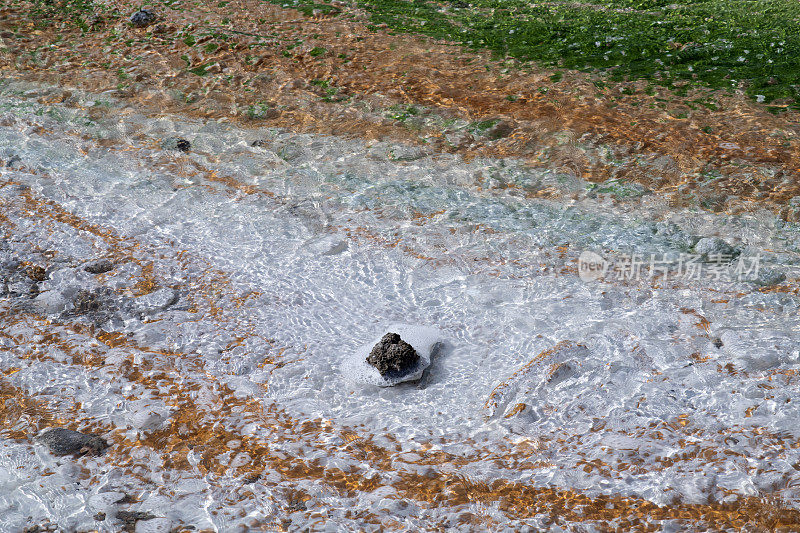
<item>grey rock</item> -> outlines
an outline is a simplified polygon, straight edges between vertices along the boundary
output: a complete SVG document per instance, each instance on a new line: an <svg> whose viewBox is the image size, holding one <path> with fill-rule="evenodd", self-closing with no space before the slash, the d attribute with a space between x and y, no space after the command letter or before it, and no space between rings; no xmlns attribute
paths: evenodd
<svg viewBox="0 0 800 533"><path fill-rule="evenodd" d="M719 258L723 262L728 263L739 255L740 251L718 237L706 237L698 240L694 247L694 251L701 256L703 261L715 261L715 258Z"/></svg>
<svg viewBox="0 0 800 533"><path fill-rule="evenodd" d="M424 157L428 154L422 148L414 146L397 145L388 150L388 158L393 161L413 161Z"/></svg>
<svg viewBox="0 0 800 533"><path fill-rule="evenodd" d="M39 294L34 283L28 279L19 277L15 277L8 280L5 285L7 294L18 297L34 297Z"/></svg>
<svg viewBox="0 0 800 533"><path fill-rule="evenodd" d="M473 145L475 141L474 136L466 132L461 131L452 133L449 134L445 134L445 139L453 148L458 149L466 149Z"/></svg>
<svg viewBox="0 0 800 533"><path fill-rule="evenodd" d="M794 196L787 201L786 208L786 217L787 221L796 223L800 221L800 196Z"/></svg>
<svg viewBox="0 0 800 533"><path fill-rule="evenodd" d="M157 518L156 516L148 512L136 511L118 511L115 516L119 520L124 523L123 530L132 532L136 530L136 523L140 521L145 521Z"/></svg>
<svg viewBox="0 0 800 533"><path fill-rule="evenodd" d="M16 155L12 155L8 161L7 161L5 167L13 169L17 169L23 166L22 161L20 157Z"/></svg>
<svg viewBox="0 0 800 533"><path fill-rule="evenodd" d="M94 274L99 274L108 272L114 269L114 264L110 260L106 259L100 259L92 261L85 264L83 268L85 271Z"/></svg>
<svg viewBox="0 0 800 533"><path fill-rule="evenodd" d="M165 287L148 294L141 296L134 301L134 307L138 312L148 314L164 310L174 304L178 301L178 293L173 289Z"/></svg>
<svg viewBox="0 0 800 533"><path fill-rule="evenodd" d="M91 291L83 289L79 289L73 298L72 302L74 307L74 312L77 314L84 314L95 313L102 310L106 306L103 297L107 295L101 290L97 290Z"/></svg>
<svg viewBox="0 0 800 533"><path fill-rule="evenodd" d="M155 14L148 10L142 9L135 13L131 16L130 21L132 25L138 28L144 28L155 22L156 18Z"/></svg>
<svg viewBox="0 0 800 533"><path fill-rule="evenodd" d="M366 360L366 362L377 369L382 377L396 377L405 373L415 368L419 361L419 356L412 346L401 339L398 333L390 333L384 335L380 341L375 345Z"/></svg>
<svg viewBox="0 0 800 533"><path fill-rule="evenodd" d="M38 282L46 278L46 272L42 267L34 266L23 267L21 261L15 258L9 258L0 262L0 294L15 297L36 297L39 293L39 286Z"/></svg>
<svg viewBox="0 0 800 533"><path fill-rule="evenodd" d="M59 291L53 290L43 292L37 296L33 301L34 308L39 312L45 315L57 315L63 313L71 306L70 301L63 296Z"/></svg>
<svg viewBox="0 0 800 533"><path fill-rule="evenodd" d="M766 287L779 284L786 280L786 275L782 272L769 268L760 268L755 278L751 281L758 285Z"/></svg>
<svg viewBox="0 0 800 533"><path fill-rule="evenodd" d="M63 428L53 428L36 438L41 442L47 445L52 453L59 456L70 455L100 455L109 445L105 440L98 436L93 434L84 434L80 432Z"/></svg>
<svg viewBox="0 0 800 533"><path fill-rule="evenodd" d="M327 250L320 255L327 256L338 255L348 249L348 244L346 241L342 241L332 246L329 250Z"/></svg>

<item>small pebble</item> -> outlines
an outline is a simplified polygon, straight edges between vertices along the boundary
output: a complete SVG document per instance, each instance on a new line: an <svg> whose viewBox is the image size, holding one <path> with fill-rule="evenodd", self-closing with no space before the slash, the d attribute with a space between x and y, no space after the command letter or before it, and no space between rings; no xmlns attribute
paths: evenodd
<svg viewBox="0 0 800 533"><path fill-rule="evenodd" d="M100 455L109 445L105 440L98 436L93 434L84 434L80 432L63 428L53 428L36 438L41 442L47 445L51 452L56 456L73 455L81 456L84 455Z"/></svg>
<svg viewBox="0 0 800 533"><path fill-rule="evenodd" d="M100 259L98 260L92 261L84 265L84 271L94 274L99 274L108 272L114 269L114 264L110 260L106 259Z"/></svg>

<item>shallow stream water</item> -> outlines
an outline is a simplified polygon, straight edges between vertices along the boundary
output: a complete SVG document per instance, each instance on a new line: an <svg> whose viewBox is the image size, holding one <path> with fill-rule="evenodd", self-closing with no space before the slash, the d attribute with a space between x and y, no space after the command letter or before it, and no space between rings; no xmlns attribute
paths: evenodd
<svg viewBox="0 0 800 533"><path fill-rule="evenodd" d="M566 491L666 505L716 505L753 497L795 510L800 506L798 427L800 400L797 296L791 288L800 258L797 228L761 213L738 218L673 208L647 194L604 196L573 176L529 170L521 162L456 158L418 148L149 114L106 95L74 94L64 104L42 104L56 89L7 81L0 93L0 223L5 286L0 287L0 367L3 401L17 403L0 442L0 529L18 531L36 522L67 530L119 530L118 510L146 511L156 517L138 521L136 531L164 531L187 525L224 531L283 527L291 529L457 528L602 527L589 511L549 512ZM629 256L681 257L702 237L719 237L736 248L742 261L760 260L760 271L743 280L713 279L710 262L695 280L672 271L668 279L617 275L586 281L578 274L578 257L586 250L618 262ZM367 386L345 371L347 357L395 323L438 327L442 342L422 380L390 387ZM113 445L104 457L55 458L33 438L38 430L60 424L105 435ZM498 483L552 491L526 512L514 502L491 496ZM115 269L98 275L84 271L86 261L110 257ZM20 274L27 265L42 265L47 277L38 282ZM170 150L171 137L190 140L190 152ZM535 192L549 187L561 198L537 199ZM453 497L459 485L485 496ZM679 519L655 521L662 527L682 527ZM777 272L791 282L772 287Z"/></svg>

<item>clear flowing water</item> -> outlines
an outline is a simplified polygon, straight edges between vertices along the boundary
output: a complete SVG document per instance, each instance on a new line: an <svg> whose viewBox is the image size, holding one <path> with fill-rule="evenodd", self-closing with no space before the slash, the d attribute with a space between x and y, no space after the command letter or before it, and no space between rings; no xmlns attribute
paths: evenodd
<svg viewBox="0 0 800 533"><path fill-rule="evenodd" d="M64 530L119 529L118 509L144 510L158 517L137 522L137 530L167 530L180 524L226 531L289 520L284 526L350 530L367 525L474 527L454 520L463 510L497 523L543 527L540 515L513 518L500 502L433 505L407 487L407 475L460 475L476 483L508 483L642 499L656 504L729 502L748 496L767 498L798 508L798 428L800 401L797 297L792 290L763 289L756 283L686 278L582 281L576 259L587 249L611 258L685 253L701 237L719 236L747 257L759 256L764 271L797 277L798 230L763 213L739 218L671 209L647 194L615 202L568 175L534 171L515 161L463 160L407 147L164 116L153 117L104 95L75 95L62 105L40 104L52 90L8 82L0 94L0 158L7 162L0 181L4 262L47 265L34 297L20 296L10 276L1 305L0 364L7 402L40 402L40 411L21 407L0 444L0 529L18 530L33 522L56 524ZM436 327L443 342L421 380L388 388L368 385L346 373L348 357L396 323ZM62 421L113 439L110 455L76 460L52 457L30 432ZM205 450L212 446L188 430L192 416L229 436L214 453L184 450L181 466L168 455L186 441ZM368 489L345 490L310 468L301 475L279 468L299 458L318 468L377 481ZM85 261L110 256L117 267L99 276L83 270ZM171 136L190 140L189 153L168 149ZM560 191L560 201L534 198L545 187ZM367 442L389 454L379 462ZM302 490L302 506L285 495ZM118 501L134 492L134 506ZM97 119L94 108L112 110Z"/></svg>

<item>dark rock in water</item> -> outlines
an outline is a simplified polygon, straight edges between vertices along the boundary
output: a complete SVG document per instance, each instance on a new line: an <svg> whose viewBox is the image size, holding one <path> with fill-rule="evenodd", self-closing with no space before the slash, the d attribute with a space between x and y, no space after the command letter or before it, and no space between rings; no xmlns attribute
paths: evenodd
<svg viewBox="0 0 800 533"><path fill-rule="evenodd" d="M32 280L37 282L41 282L45 280L47 276L44 268L40 266L36 265L32 265L27 268L26 275Z"/></svg>
<svg viewBox="0 0 800 533"><path fill-rule="evenodd" d="M114 264L110 260L106 259L99 259L85 264L83 268L87 272L94 274L99 274L108 272L114 269Z"/></svg>
<svg viewBox="0 0 800 533"><path fill-rule="evenodd" d="M75 431L63 428L54 428L39 436L38 440L46 444L52 453L59 456L68 455L100 455L109 445L106 441L97 435L89 434L85 434Z"/></svg>
<svg viewBox="0 0 800 533"><path fill-rule="evenodd" d="M134 532L136 528L136 523L139 521L144 521L156 518L156 516L148 512L134 511L136 512L126 511L118 511L115 516L124 523L123 531L130 532Z"/></svg>
<svg viewBox="0 0 800 533"><path fill-rule="evenodd" d="M268 146L268 141L259 139L252 142L251 145L253 147L259 147L263 148Z"/></svg>
<svg viewBox="0 0 800 533"><path fill-rule="evenodd" d="M131 16L130 21L132 25L138 28L144 28L155 22L156 18L155 14L151 11L142 9L135 13Z"/></svg>
<svg viewBox="0 0 800 533"><path fill-rule="evenodd" d="M377 369L382 377L401 375L413 369L417 364L419 360L419 356L412 346L401 339L397 333L390 333L384 335L380 341L374 346L366 360L366 362Z"/></svg>
<svg viewBox="0 0 800 533"><path fill-rule="evenodd" d="M74 312L77 314L85 314L100 311L104 306L103 294L99 291L90 291L82 289L76 293L73 301L74 307Z"/></svg>
<svg viewBox="0 0 800 533"><path fill-rule="evenodd" d="M190 142L184 139L178 139L176 143L176 149L183 152L188 152L191 147Z"/></svg>
<svg viewBox="0 0 800 533"><path fill-rule="evenodd" d="M191 149L191 145L189 141L185 139L175 137L171 137L163 140L161 144L162 149L169 150L175 150L183 152L187 152Z"/></svg>
<svg viewBox="0 0 800 533"><path fill-rule="evenodd" d="M116 294L110 287L99 287L93 290L79 289L71 295L66 291L61 294L69 304L63 314L64 317L83 317L91 322L97 327L105 326L116 327L128 312L129 299Z"/></svg>
<svg viewBox="0 0 800 533"><path fill-rule="evenodd" d="M18 168L22 166L22 161L20 157L16 155L12 155L8 161L7 161L5 166L8 168Z"/></svg>
<svg viewBox="0 0 800 533"><path fill-rule="evenodd" d="M38 282L45 280L46 274L42 267L34 266L25 267L21 261L14 260L0 262L0 295L9 295L15 297L34 297L39 293Z"/></svg>

